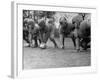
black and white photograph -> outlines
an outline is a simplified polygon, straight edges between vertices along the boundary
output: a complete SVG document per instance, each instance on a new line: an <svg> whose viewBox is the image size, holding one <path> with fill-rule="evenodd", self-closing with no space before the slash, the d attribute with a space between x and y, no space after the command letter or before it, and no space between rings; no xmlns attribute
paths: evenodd
<svg viewBox="0 0 100 80"><path fill-rule="evenodd" d="M81 73L89 73L96 72L97 70L97 54L96 48L97 48L95 44L97 41L96 36L99 37L95 35L97 27L96 14L96 8L87 7L83 6L80 7L76 6L64 5L66 6L56 5L51 5L33 4L29 3L13 2L12 5L12 43L11 66L11 73L12 77L17 78L24 78L38 76L44 77L46 76L50 76L63 75Z"/></svg>
<svg viewBox="0 0 100 80"><path fill-rule="evenodd" d="M1 21L0 26L0 32L1 36L0 43L1 46L0 49L1 56L0 57L0 80L100 80L100 68L99 70L100 62L100 36L99 38L100 30L100 0L1 0L0 9L1 7L0 18Z"/></svg>
<svg viewBox="0 0 100 80"><path fill-rule="evenodd" d="M23 41L23 49L22 53L23 59L23 69L37 69L56 68L65 68L76 67L80 67L91 66L91 13L75 12L54 11L53 11L39 10L22 9L22 26L19 27L22 27L23 38L22 43Z"/></svg>

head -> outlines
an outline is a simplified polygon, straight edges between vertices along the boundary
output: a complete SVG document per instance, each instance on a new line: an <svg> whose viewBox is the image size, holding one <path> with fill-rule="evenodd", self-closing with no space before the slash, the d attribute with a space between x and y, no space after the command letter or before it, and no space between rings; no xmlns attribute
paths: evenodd
<svg viewBox="0 0 100 80"><path fill-rule="evenodd" d="M36 23L34 23L34 29L33 27L32 32L33 38L35 38L39 37L39 33L40 29L39 25Z"/></svg>
<svg viewBox="0 0 100 80"><path fill-rule="evenodd" d="M61 17L59 21L59 23L63 29L66 25L67 27L67 19L65 17Z"/></svg>
<svg viewBox="0 0 100 80"><path fill-rule="evenodd" d="M73 17L72 22L72 24L76 27L74 28L79 28L80 24L83 20L82 15L81 17L82 14L80 12L79 14Z"/></svg>
<svg viewBox="0 0 100 80"><path fill-rule="evenodd" d="M32 31L34 27L34 22L32 21L27 22L28 24L27 23L28 27L28 31L31 32L32 32Z"/></svg>
<svg viewBox="0 0 100 80"><path fill-rule="evenodd" d="M61 17L59 21L60 25L66 25L67 21L68 20L64 17Z"/></svg>

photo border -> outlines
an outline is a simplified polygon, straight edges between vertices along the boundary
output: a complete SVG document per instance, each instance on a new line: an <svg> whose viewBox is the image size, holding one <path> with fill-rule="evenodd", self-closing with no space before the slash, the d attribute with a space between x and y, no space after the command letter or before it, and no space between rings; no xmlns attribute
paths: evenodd
<svg viewBox="0 0 100 80"><path fill-rule="evenodd" d="M49 5L44 5L36 4L17 2L12 2L11 9L12 7L11 13L12 17L11 19L12 31L11 29L12 33L12 48L11 59L12 57L11 62L11 76L14 78L22 78L29 77L40 76L38 77L43 76L49 76L53 75L51 76L58 75L63 75L75 73L87 73L96 72L97 70L97 61L96 63L97 56L95 52L97 52L94 50L96 50L94 46L92 46L93 45L95 45L95 41L93 40L95 37L95 35L93 31L94 30L94 26L96 26L96 8L92 8L80 7L63 6ZM20 21L22 17L21 18L22 14L23 13L20 13L23 8L22 8L21 7L22 7L24 6L22 5L27 6L25 7L24 8L29 9L30 9L30 7L30 6L33 7L34 5L36 11L37 10L43 10L43 9L47 11L51 11L53 8L55 12L56 8L59 11L64 12L62 11L69 12L67 11L71 12L75 11L76 12L84 12L91 13L92 17L91 15L91 27L92 25L91 33L92 31L91 35L92 39L91 45L92 44L91 46L91 66L85 67L79 67L63 68L57 68L41 69L25 70L22 69L22 58L23 60L22 51L23 48L22 43L23 43L22 40L22 27L19 27L20 25L22 26L22 21ZM20 7L19 7L20 4L22 6ZM31 9L32 10L34 9L31 8ZM42 9L40 8L43 7ZM29 6L28 8L27 5L28 6ZM59 9L60 7L60 11Z"/></svg>

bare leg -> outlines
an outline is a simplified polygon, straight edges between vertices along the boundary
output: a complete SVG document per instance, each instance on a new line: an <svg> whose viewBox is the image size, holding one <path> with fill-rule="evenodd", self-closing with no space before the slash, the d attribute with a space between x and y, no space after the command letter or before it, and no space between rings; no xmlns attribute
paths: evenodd
<svg viewBox="0 0 100 80"><path fill-rule="evenodd" d="M39 44L41 44L41 40L39 38Z"/></svg>
<svg viewBox="0 0 100 80"><path fill-rule="evenodd" d="M77 28L77 24L76 23L74 33L76 45L76 49L79 53L80 49L80 44L79 33L78 35L79 29Z"/></svg>
<svg viewBox="0 0 100 80"><path fill-rule="evenodd" d="M72 37L73 45L74 43L74 48L76 48L76 44L75 39L76 38Z"/></svg>
<svg viewBox="0 0 100 80"><path fill-rule="evenodd" d="M76 49L79 53L80 49L80 42L79 38L76 38L76 42L77 46L76 44Z"/></svg>
<svg viewBox="0 0 100 80"><path fill-rule="evenodd" d="M53 43L56 49L57 48L58 48L56 41L54 39L54 35L50 36L50 39Z"/></svg>
<svg viewBox="0 0 100 80"><path fill-rule="evenodd" d="M39 38L42 44L43 40L43 34L45 33L41 32L39 34Z"/></svg>
<svg viewBox="0 0 100 80"><path fill-rule="evenodd" d="M28 44L29 42L28 35L28 31L25 31L24 29L23 34L23 40L25 40Z"/></svg>
<svg viewBox="0 0 100 80"><path fill-rule="evenodd" d="M32 45L32 34L30 32L28 36L29 43L29 47L33 46Z"/></svg>
<svg viewBox="0 0 100 80"><path fill-rule="evenodd" d="M60 40L61 48L64 49L64 37L61 33L60 35Z"/></svg>
<svg viewBox="0 0 100 80"><path fill-rule="evenodd" d="M48 32L46 33L44 33L43 38L43 43L45 43L46 44L48 40L49 36L50 38L50 33Z"/></svg>
<svg viewBox="0 0 100 80"><path fill-rule="evenodd" d="M35 37L34 42L35 42L33 46L31 47L35 48L38 47L37 37L36 39Z"/></svg>
<svg viewBox="0 0 100 80"><path fill-rule="evenodd" d="M44 46L45 44L45 47L48 40L49 36L49 34L48 33L45 33L41 34L41 36L40 43L41 41L40 46L41 48L43 44ZM44 48L43 46L43 50L44 49L47 47Z"/></svg>

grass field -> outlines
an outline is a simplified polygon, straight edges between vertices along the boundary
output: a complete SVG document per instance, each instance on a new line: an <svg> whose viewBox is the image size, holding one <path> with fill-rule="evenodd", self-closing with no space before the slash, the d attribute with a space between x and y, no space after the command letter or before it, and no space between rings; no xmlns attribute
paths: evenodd
<svg viewBox="0 0 100 80"><path fill-rule="evenodd" d="M75 67L86 66L90 66L91 64L91 53L89 48L87 51L82 51L77 53L76 50L75 50L72 42L71 39L67 38L66 37L65 44L65 48L64 50L59 48L55 49L53 43L49 40L48 39L47 45L47 49L34 48L26 47L24 45L23 50L23 57L24 57L23 61L23 65L24 69L31 69L46 68L55 68L70 67ZM59 41L60 40L56 39L58 46L60 46Z"/></svg>

